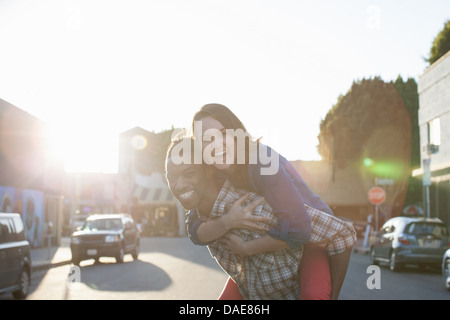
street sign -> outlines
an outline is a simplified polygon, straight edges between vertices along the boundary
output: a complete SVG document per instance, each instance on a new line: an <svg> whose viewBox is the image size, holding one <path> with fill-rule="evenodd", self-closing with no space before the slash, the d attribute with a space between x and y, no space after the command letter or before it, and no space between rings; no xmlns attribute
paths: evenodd
<svg viewBox="0 0 450 320"><path fill-rule="evenodd" d="M394 180L392 179L386 179L380 178L376 178L376 185L387 186L392 186L394 184Z"/></svg>
<svg viewBox="0 0 450 320"><path fill-rule="evenodd" d="M383 204L386 198L386 194L384 190L380 187L374 187L370 189L368 193L368 198L371 204L378 205Z"/></svg>

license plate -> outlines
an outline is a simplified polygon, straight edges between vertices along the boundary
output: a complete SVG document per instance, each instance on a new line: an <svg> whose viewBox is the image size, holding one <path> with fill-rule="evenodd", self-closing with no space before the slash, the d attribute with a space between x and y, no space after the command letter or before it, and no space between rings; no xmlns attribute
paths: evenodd
<svg viewBox="0 0 450 320"><path fill-rule="evenodd" d="M88 249L87 252L88 255L97 255L97 250L95 249Z"/></svg>
<svg viewBox="0 0 450 320"><path fill-rule="evenodd" d="M439 245L439 241L437 240L422 240L422 241L418 243L422 246L420 247L429 248L437 248Z"/></svg>

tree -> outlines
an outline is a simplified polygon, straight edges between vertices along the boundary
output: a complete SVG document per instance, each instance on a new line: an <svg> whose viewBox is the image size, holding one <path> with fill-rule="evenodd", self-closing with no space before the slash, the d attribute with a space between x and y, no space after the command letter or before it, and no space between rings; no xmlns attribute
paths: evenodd
<svg viewBox="0 0 450 320"><path fill-rule="evenodd" d="M393 83L400 95L411 118L411 169L418 168L421 166L420 149L420 137L418 121L419 98L417 84L413 78L409 78L404 82L400 74L394 83ZM407 204L418 204L422 202L422 181L409 175L408 189L405 202Z"/></svg>
<svg viewBox="0 0 450 320"><path fill-rule="evenodd" d="M337 102L327 114L320 124L318 153L324 158L329 158L332 153L336 166L345 167L355 161L359 162L362 155L367 155L367 144L372 135L386 127L410 126L410 120L406 112L407 121L405 121L405 106L401 97L392 83L386 83L378 77L371 79L364 79L360 81L355 81L345 96L340 96ZM386 149L390 145L382 142L376 149ZM391 149L391 153L404 153L404 150L400 150L396 147ZM383 152L372 149L370 153L384 154ZM399 133L402 137L405 133ZM409 144L407 148L409 153Z"/></svg>
<svg viewBox="0 0 450 320"><path fill-rule="evenodd" d="M430 51L430 56L426 61L431 65L444 55L449 51L450 51L450 20L448 20L444 25L444 27L436 37L433 42L433 44Z"/></svg>
<svg viewBox="0 0 450 320"><path fill-rule="evenodd" d="M387 216L398 215L402 208L405 195L408 178L410 174L411 144L411 118L399 93L393 83L386 83L378 77L353 82L351 89L344 96L340 96L337 102L327 114L320 124L319 142L318 150L322 157L332 161L334 170L338 170L349 166L360 173L361 179L368 189L374 185L376 178L392 179L396 182L389 189L385 209Z"/></svg>

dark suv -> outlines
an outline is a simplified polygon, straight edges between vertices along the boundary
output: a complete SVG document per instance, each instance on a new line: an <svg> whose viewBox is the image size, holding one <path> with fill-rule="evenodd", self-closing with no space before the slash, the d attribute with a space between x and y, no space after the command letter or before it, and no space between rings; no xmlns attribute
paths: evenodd
<svg viewBox="0 0 450 320"><path fill-rule="evenodd" d="M126 214L96 214L87 218L82 228L72 234L71 239L72 262L77 265L83 260L94 259L98 261L100 257L114 257L118 263L122 263L125 254L132 254L134 260L138 258L140 239L138 230L134 221L130 215Z"/></svg>
<svg viewBox="0 0 450 320"><path fill-rule="evenodd" d="M0 213L0 294L7 293L12 293L15 299L24 299L28 293L30 284L31 268L30 246L29 242L25 240L24 226L21 218L19 214L5 213Z"/></svg>

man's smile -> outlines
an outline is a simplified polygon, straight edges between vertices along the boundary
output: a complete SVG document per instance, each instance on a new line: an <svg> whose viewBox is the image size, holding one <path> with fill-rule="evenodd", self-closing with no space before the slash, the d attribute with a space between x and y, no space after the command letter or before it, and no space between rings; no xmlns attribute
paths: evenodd
<svg viewBox="0 0 450 320"><path fill-rule="evenodd" d="M179 194L179 198L184 199L182 200L186 200L188 199L194 195L195 191L191 190L193 191L189 191L182 194Z"/></svg>

